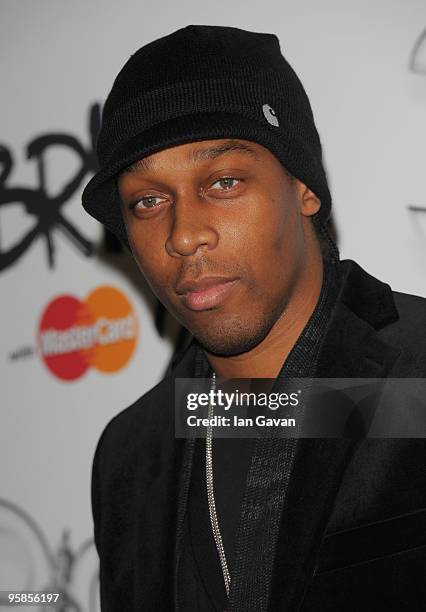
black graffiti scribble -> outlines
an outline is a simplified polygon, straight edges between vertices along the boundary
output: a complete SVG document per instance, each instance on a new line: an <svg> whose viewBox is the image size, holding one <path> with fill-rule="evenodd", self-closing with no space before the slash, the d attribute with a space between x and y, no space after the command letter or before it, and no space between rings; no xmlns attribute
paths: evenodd
<svg viewBox="0 0 426 612"><path fill-rule="evenodd" d="M426 74L426 27L421 33L415 42L412 50L410 55L409 64L409 68L411 72L418 74Z"/></svg>
<svg viewBox="0 0 426 612"><path fill-rule="evenodd" d="M417 214L418 213L426 213L426 206L421 206L418 204L408 204L407 206L408 212Z"/></svg>
<svg viewBox="0 0 426 612"><path fill-rule="evenodd" d="M94 543L93 538L88 538L75 551L70 546L70 529L63 529L60 543L55 552L51 549L46 537L34 519L20 507L9 500L0 498L0 535L7 535L18 544L22 539L25 543L29 537L35 545L39 556L36 562L30 555L24 559L15 558L14 564L21 563L22 580L29 579L29 583L24 584L24 590L40 590L51 593L60 593L61 597L56 604L50 604L48 608L40 605L41 612L47 612L47 608L53 612L96 612L99 608L98 602L99 582L99 569L97 565L92 568L88 586L89 592L78 596L74 593L75 589L75 576L76 570L81 569L82 561L87 558L87 554L94 551ZM33 568L35 563L41 563L47 567L49 575L45 577L46 583L34 584L31 579L35 574ZM8 604L7 591L3 590L0 594L0 607ZM88 605L81 604L80 598L85 595ZM1 556L0 548L0 559L3 563L7 563L7 559ZM10 586L1 584L1 587L10 589Z"/></svg>
<svg viewBox="0 0 426 612"><path fill-rule="evenodd" d="M408 211L412 213L426 213L426 206L417 205L409 204L407 207Z"/></svg>
<svg viewBox="0 0 426 612"><path fill-rule="evenodd" d="M414 43L410 56L409 63L409 70L415 74L426 75L426 29L425 27ZM418 205L411 205L413 204L407 206L408 210L415 213L420 212L426 212L426 206Z"/></svg>
<svg viewBox="0 0 426 612"><path fill-rule="evenodd" d="M412 211L413 212L426 212L426 206L412 205L408 205L408 210Z"/></svg>
<svg viewBox="0 0 426 612"><path fill-rule="evenodd" d="M59 229L86 257L94 253L94 244L84 236L62 212L64 205L69 201L81 184L85 176L96 171L95 143L100 127L100 104L93 104L89 112L89 121L90 143L87 149L74 136L63 133L54 133L43 135L32 140L27 146L27 159L37 164L38 186L34 189L18 186L11 187L8 183L14 164L12 155L7 147L0 145L0 207L19 205L23 205L26 213L35 219L34 225L14 246L7 250L3 250L0 242L0 272L14 264L27 250L38 237L43 237L46 243L49 268L53 268L55 261L55 247L52 234L54 229ZM63 187L59 194L53 197L47 193L46 184L47 169L46 162L46 153L53 147L58 146L67 148L79 156L80 164L74 175Z"/></svg>

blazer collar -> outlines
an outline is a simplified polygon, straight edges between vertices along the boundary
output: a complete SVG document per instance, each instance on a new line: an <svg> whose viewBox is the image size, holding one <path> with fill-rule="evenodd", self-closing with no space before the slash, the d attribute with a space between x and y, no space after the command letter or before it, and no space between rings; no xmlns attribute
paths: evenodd
<svg viewBox="0 0 426 612"><path fill-rule="evenodd" d="M340 281L341 285L338 300L345 304L353 313L376 329L378 329L398 319L398 313L394 301L391 287L387 284L370 275L355 262L351 260L343 260L339 264Z"/></svg>

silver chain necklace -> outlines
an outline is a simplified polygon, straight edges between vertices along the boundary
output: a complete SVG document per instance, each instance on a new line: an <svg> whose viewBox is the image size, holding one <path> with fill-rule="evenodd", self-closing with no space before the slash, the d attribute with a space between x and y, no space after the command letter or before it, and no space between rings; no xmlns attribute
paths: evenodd
<svg viewBox="0 0 426 612"><path fill-rule="evenodd" d="M219 526L214 495L213 474L212 434L212 427L211 423L213 415L213 405L210 403L208 414L209 423L206 434L206 474L207 492L209 511L213 534L217 550L219 555L227 595L229 598L230 583L231 579L227 564L225 552ZM213 372L211 390L216 390L216 374Z"/></svg>

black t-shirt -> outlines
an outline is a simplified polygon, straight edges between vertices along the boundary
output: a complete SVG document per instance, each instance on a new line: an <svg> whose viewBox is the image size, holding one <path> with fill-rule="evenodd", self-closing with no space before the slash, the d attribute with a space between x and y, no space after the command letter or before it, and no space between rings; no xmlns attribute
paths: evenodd
<svg viewBox="0 0 426 612"><path fill-rule="evenodd" d="M179 599L182 610L201 611L223 611L226 606L227 596L220 562L213 536L207 499L206 474L205 439L196 439L186 519L184 541L179 567ZM214 491L217 515L229 571L232 577L234 546L245 486L254 440L249 438L213 438L212 446L213 452Z"/></svg>

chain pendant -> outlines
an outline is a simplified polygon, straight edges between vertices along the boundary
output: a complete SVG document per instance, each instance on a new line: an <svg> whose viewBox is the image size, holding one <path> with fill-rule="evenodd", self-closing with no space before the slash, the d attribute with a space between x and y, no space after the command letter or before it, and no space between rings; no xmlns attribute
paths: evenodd
<svg viewBox="0 0 426 612"><path fill-rule="evenodd" d="M214 496L213 458L212 439L212 424L207 425L206 440L206 477L208 504L210 517L214 539L220 560L227 595L229 598L230 582L231 580L227 564L225 552L221 535L219 525ZM210 424L213 416L213 407L210 403L208 414ZM213 371L212 384L211 389L216 390L216 375Z"/></svg>

